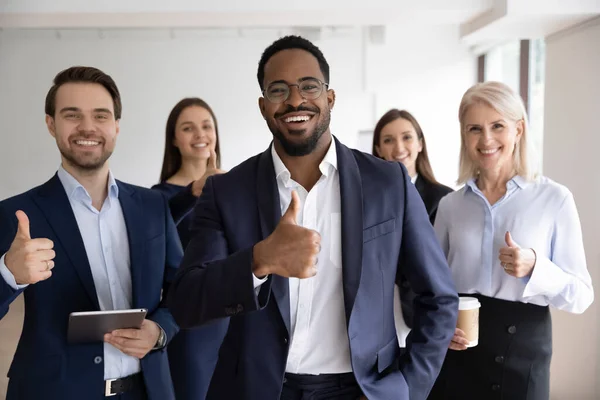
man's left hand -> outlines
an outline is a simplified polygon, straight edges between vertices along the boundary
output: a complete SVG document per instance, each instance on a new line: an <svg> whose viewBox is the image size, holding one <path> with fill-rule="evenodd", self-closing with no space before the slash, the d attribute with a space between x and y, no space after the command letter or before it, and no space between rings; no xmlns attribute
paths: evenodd
<svg viewBox="0 0 600 400"><path fill-rule="evenodd" d="M155 347L160 335L160 327L153 321L146 319L145 318L140 329L122 329L116 330L104 336L104 340L125 354L141 359Z"/></svg>

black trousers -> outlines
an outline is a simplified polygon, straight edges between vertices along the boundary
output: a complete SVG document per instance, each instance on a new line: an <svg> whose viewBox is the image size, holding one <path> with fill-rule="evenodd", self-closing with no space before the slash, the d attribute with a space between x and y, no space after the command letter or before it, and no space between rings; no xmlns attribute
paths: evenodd
<svg viewBox="0 0 600 400"><path fill-rule="evenodd" d="M352 373L338 374L307 375L287 374L286 372L280 400L319 400L323 399L340 400L358 400L362 394L361 390Z"/></svg>
<svg viewBox="0 0 600 400"><path fill-rule="evenodd" d="M481 303L479 342L478 346L462 351L449 350L441 372L428 399L436 400L549 400L549 373L552 350L552 336L551 317L548 307L503 300L477 295L467 295L478 298Z"/></svg>

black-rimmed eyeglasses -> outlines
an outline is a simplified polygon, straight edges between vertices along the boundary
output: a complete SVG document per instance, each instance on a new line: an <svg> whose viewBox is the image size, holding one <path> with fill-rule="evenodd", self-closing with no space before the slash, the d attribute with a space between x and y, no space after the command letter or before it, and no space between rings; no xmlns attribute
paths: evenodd
<svg viewBox="0 0 600 400"><path fill-rule="evenodd" d="M325 88L329 85L316 78L306 78L298 81L297 84L290 84L283 82L276 82L269 85L266 89L262 91L263 96L273 103L283 103L289 98L292 86L297 86L301 96L306 100L313 100L318 98L322 93L324 88Z"/></svg>

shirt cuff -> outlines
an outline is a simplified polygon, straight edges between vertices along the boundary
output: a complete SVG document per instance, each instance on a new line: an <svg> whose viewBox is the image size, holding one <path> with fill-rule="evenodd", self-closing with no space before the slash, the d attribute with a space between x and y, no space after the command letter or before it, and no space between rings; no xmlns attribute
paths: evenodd
<svg viewBox="0 0 600 400"><path fill-rule="evenodd" d="M25 288L29 285L27 284L21 285L17 284L14 276L7 267L4 262L6 253L0 258L0 274L7 284L14 290L20 290Z"/></svg>
<svg viewBox="0 0 600 400"><path fill-rule="evenodd" d="M565 279L565 272L550 260L549 258L537 256L536 264L523 292L523 297L526 298L540 295L552 298L558 295L564 289Z"/></svg>

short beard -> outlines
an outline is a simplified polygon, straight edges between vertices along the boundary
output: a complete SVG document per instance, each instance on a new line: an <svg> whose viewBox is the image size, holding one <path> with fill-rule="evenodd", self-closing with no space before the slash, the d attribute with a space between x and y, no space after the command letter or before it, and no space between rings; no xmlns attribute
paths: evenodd
<svg viewBox="0 0 600 400"><path fill-rule="evenodd" d="M86 163L83 163L78 160L71 154L59 148L62 155L71 165L83 171L90 172L96 171L102 168L105 164L112 154L112 152L106 152L102 154L100 158Z"/></svg>
<svg viewBox="0 0 600 400"><path fill-rule="evenodd" d="M330 122L330 112L327 108L323 114L322 113L323 118L315 128L312 134L303 143L294 143L286 139L285 135L274 126L275 125L268 124L271 131L275 138L277 138L286 154L292 157L298 157L305 156L312 153L316 148L320 139L324 133L328 130ZM301 131L288 130L291 135L303 133Z"/></svg>

